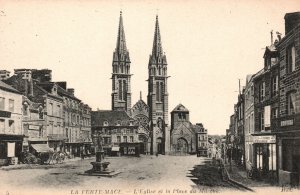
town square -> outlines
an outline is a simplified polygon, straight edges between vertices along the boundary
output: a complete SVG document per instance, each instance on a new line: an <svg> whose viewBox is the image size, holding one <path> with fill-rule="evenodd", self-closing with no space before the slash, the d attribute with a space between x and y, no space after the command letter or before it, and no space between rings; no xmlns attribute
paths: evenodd
<svg viewBox="0 0 300 195"><path fill-rule="evenodd" d="M281 0L269 1L212 1L208 0L172 1L101 1L64 0L60 1L10 1L0 0L0 194L149 194L256 193L288 192L294 194L299 193L300 176L300 3L295 0L287 2Z"/></svg>

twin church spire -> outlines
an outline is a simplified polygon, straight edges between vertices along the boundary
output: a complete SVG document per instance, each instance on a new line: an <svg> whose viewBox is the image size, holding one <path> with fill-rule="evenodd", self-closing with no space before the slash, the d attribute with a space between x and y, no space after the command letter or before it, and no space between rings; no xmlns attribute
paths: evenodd
<svg viewBox="0 0 300 195"><path fill-rule="evenodd" d="M150 122L149 128L151 132L151 147L150 152L151 154L158 153L169 153L170 133L168 127L168 101L167 78L168 80L167 71L167 60L162 48L161 38L158 19L158 16L156 16L155 28L152 51L150 55L148 67L149 78L148 79L148 87L147 104L149 108L149 115L148 117ZM112 65L113 69L112 78L112 110L117 111L126 111L130 116L131 108L131 84L130 63L129 53L126 44L122 12L120 12L119 24L117 42L115 50L113 54L113 60Z"/></svg>

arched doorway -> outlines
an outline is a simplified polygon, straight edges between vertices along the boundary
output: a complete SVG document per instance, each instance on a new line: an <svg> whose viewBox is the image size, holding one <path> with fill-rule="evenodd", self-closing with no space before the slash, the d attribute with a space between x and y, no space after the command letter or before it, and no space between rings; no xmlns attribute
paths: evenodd
<svg viewBox="0 0 300 195"><path fill-rule="evenodd" d="M184 154L188 153L189 150L188 143L186 140L187 139L181 138L180 137L177 141L177 144L176 151L180 153Z"/></svg>
<svg viewBox="0 0 300 195"><path fill-rule="evenodd" d="M140 154L146 154L148 150L148 136L144 134L140 134L139 136L140 146Z"/></svg>
<svg viewBox="0 0 300 195"><path fill-rule="evenodd" d="M156 141L157 145L157 153L160 154L164 154L164 139L161 137L159 137L159 139L158 137Z"/></svg>

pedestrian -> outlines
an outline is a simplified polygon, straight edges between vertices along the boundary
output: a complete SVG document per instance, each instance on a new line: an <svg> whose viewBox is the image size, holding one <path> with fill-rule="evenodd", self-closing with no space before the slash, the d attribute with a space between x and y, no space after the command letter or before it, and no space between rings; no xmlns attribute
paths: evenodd
<svg viewBox="0 0 300 195"><path fill-rule="evenodd" d="M158 157L158 152L156 152L156 157Z"/></svg>

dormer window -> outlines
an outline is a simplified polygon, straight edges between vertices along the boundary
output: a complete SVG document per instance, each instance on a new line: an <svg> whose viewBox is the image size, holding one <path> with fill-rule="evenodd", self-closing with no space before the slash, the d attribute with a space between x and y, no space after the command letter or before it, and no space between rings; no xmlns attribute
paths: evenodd
<svg viewBox="0 0 300 195"><path fill-rule="evenodd" d="M116 125L119 126L121 126L121 122L122 121L118 120Z"/></svg>
<svg viewBox="0 0 300 195"><path fill-rule="evenodd" d="M108 126L109 122L108 124L108 121L104 121L103 124L103 126Z"/></svg>

